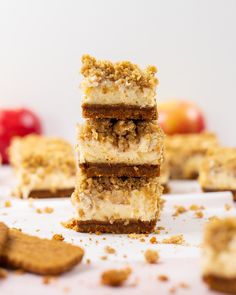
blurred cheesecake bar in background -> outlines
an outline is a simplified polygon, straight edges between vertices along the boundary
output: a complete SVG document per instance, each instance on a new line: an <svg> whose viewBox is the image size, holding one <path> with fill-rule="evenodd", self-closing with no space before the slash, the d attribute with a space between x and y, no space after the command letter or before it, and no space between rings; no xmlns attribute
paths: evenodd
<svg viewBox="0 0 236 295"><path fill-rule="evenodd" d="M199 181L203 191L209 192L210 191L231 191L234 196L235 201L236 199L236 148L219 147L217 148L213 148L208 151L207 155L204 159L200 168Z"/></svg>
<svg viewBox="0 0 236 295"><path fill-rule="evenodd" d="M155 75L157 69L153 66L149 66L143 70L136 65L128 61L113 63L109 61L98 60L88 55L84 55L82 58L82 67L81 72L84 77L81 87L84 94L82 102L82 109L84 118L105 118L128 119L142 119L153 120L157 119L157 111L155 98L158 81Z"/></svg>
<svg viewBox="0 0 236 295"><path fill-rule="evenodd" d="M229 218L212 220L206 226L204 235L203 252L202 263L203 279L208 285L210 289L221 292L227 293L236 294L236 217Z"/></svg>
<svg viewBox="0 0 236 295"><path fill-rule="evenodd" d="M83 172L79 172L77 177L76 188L72 196L72 202L76 210L76 225L79 232L95 232L120 233L146 233L153 230L160 212L160 200L162 188L157 177L151 178L141 177L143 178L125 177L96 177L88 178Z"/></svg>
<svg viewBox="0 0 236 295"><path fill-rule="evenodd" d="M69 197L74 190L75 182L76 167L73 148L70 144L62 139L35 135L29 135L25 137L16 137L13 139L9 150L10 162L14 169L17 180L17 187L13 194L21 198L27 198L31 197L34 198L65 197Z"/></svg>
<svg viewBox="0 0 236 295"><path fill-rule="evenodd" d="M217 146L218 142L215 134L207 132L200 133L168 135L165 140L166 154L170 171L170 179L196 179L199 174L199 169L202 162L209 148Z"/></svg>
<svg viewBox="0 0 236 295"><path fill-rule="evenodd" d="M170 188L168 184L170 177L170 171L167 158L165 157L162 164L161 163L160 171L160 175L159 180L160 178L160 184L162 185L163 189L163 193L165 193L165 194L170 192Z"/></svg>
<svg viewBox="0 0 236 295"><path fill-rule="evenodd" d="M94 176L113 176L142 177L140 176L150 177L159 176L160 169L160 165L162 161L163 153L163 133L156 121L136 120L99 119L92 119L86 121L84 125L79 126L78 137L78 143L80 167L89 177Z"/></svg>

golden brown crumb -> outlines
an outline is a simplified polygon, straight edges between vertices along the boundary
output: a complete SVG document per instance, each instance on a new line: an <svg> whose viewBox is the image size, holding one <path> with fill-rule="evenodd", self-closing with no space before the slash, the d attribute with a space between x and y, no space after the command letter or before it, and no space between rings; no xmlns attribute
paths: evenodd
<svg viewBox="0 0 236 295"><path fill-rule="evenodd" d="M6 208L8 208L12 206L11 201L8 200L4 202L6 203L4 204Z"/></svg>
<svg viewBox="0 0 236 295"><path fill-rule="evenodd" d="M176 235L169 237L171 238L164 239L163 238L162 243L167 244L176 244L180 245L184 243L184 239L182 234L178 235Z"/></svg>
<svg viewBox="0 0 236 295"><path fill-rule="evenodd" d="M89 260L88 258L86 261L87 264L90 264L91 262L90 258Z"/></svg>
<svg viewBox="0 0 236 295"><path fill-rule="evenodd" d="M177 288L173 286L173 287L170 288L169 291L170 294L175 294L177 290Z"/></svg>
<svg viewBox="0 0 236 295"><path fill-rule="evenodd" d="M97 235L101 235L101 232L97 231L94 233Z"/></svg>
<svg viewBox="0 0 236 295"><path fill-rule="evenodd" d="M115 254L116 252L117 251L113 248L109 246L106 246L105 248L105 252L109 254Z"/></svg>
<svg viewBox="0 0 236 295"><path fill-rule="evenodd" d="M210 216L208 219L210 221L217 220L220 219L216 216Z"/></svg>
<svg viewBox="0 0 236 295"><path fill-rule="evenodd" d="M181 282L180 284L179 282L179 287L186 289L188 289L190 287L187 283L183 282Z"/></svg>
<svg viewBox="0 0 236 295"><path fill-rule="evenodd" d="M128 237L131 239L140 239L146 236L144 234L140 234L130 233L132 234L128 234Z"/></svg>
<svg viewBox="0 0 236 295"><path fill-rule="evenodd" d="M64 236L63 238L62 234L54 234L52 238L52 239L60 241L63 241L64 240Z"/></svg>
<svg viewBox="0 0 236 295"><path fill-rule="evenodd" d="M153 264L157 263L159 259L159 255L157 251L151 249L147 249L149 250L146 250L144 254L145 258L148 263Z"/></svg>
<svg viewBox="0 0 236 295"><path fill-rule="evenodd" d="M189 208L189 210L193 211L202 210L204 209L204 206L200 206L195 204L192 204Z"/></svg>
<svg viewBox="0 0 236 295"><path fill-rule="evenodd" d="M43 284L50 284L52 279L52 276L44 276L43 279Z"/></svg>
<svg viewBox="0 0 236 295"><path fill-rule="evenodd" d="M175 206L175 210L176 209L172 216L176 217L179 216L179 215L184 213L188 211L187 210L185 207L181 206Z"/></svg>
<svg viewBox="0 0 236 295"><path fill-rule="evenodd" d="M194 215L195 215L196 218L203 218L203 216L204 216L202 211L196 211Z"/></svg>
<svg viewBox="0 0 236 295"><path fill-rule="evenodd" d="M224 206L226 211L228 211L232 209L232 206L228 204L224 204L226 205Z"/></svg>
<svg viewBox="0 0 236 295"><path fill-rule="evenodd" d="M49 207L45 207L44 210L45 213L51 214L54 210L53 208Z"/></svg>
<svg viewBox="0 0 236 295"><path fill-rule="evenodd" d="M146 239L142 238L141 237L140 242L145 242L145 240Z"/></svg>
<svg viewBox="0 0 236 295"><path fill-rule="evenodd" d="M151 237L149 241L151 242L149 243L156 244L157 244L157 241L155 236L154 236L152 237Z"/></svg>
<svg viewBox="0 0 236 295"><path fill-rule="evenodd" d="M39 208L36 208L36 213L41 214L42 212L43 211Z"/></svg>
<svg viewBox="0 0 236 295"><path fill-rule="evenodd" d="M0 269L0 279L6 279L8 275L8 273L5 269L1 268Z"/></svg>
<svg viewBox="0 0 236 295"><path fill-rule="evenodd" d="M102 273L101 278L101 283L104 285L112 286L113 287L117 287L123 285L123 284L129 277L132 271L132 269L128 267L129 268L119 269L121 270L111 269L106 271Z"/></svg>
<svg viewBox="0 0 236 295"><path fill-rule="evenodd" d="M165 282L169 281L169 280L168 276L164 275L159 275L158 278L159 281Z"/></svg>
<svg viewBox="0 0 236 295"><path fill-rule="evenodd" d="M107 256L101 256L100 259L103 260L107 260Z"/></svg>

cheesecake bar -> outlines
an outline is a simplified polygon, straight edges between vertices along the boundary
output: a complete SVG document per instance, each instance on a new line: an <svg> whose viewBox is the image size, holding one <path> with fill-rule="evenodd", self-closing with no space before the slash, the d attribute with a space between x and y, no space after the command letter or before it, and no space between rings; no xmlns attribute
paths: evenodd
<svg viewBox="0 0 236 295"><path fill-rule="evenodd" d="M153 178L109 177L94 177L88 178L84 173L79 172L77 178L75 191L72 196L72 202L76 210L76 215L75 219L76 225L76 229L81 232L97 232L95 231L110 233L144 233L151 232L155 226L160 210L160 198L162 190L157 177Z"/></svg>
<svg viewBox="0 0 236 295"><path fill-rule="evenodd" d="M18 137L14 138L11 144L9 152L10 158L10 162L14 169L17 180L17 187L13 193L19 197L24 198L64 197L68 197L72 194L75 185L76 165L72 146L67 142L62 139L56 138L46 137L35 135L31 135L24 137Z"/></svg>
<svg viewBox="0 0 236 295"><path fill-rule="evenodd" d="M181 134L166 136L165 143L166 150L166 154L168 158L168 163L170 171L170 177L173 179L196 179L199 174L199 169L202 162L209 148L215 147L217 144L217 139L215 134L207 132L203 132L196 134Z"/></svg>
<svg viewBox="0 0 236 295"><path fill-rule="evenodd" d="M227 293L236 294L236 217L230 217L232 218L218 219L214 220L207 224L204 235L203 254L202 261L202 265L203 279L208 285L210 289L221 292Z"/></svg>
<svg viewBox="0 0 236 295"><path fill-rule="evenodd" d="M141 177L141 176L150 177L158 176L163 153L163 133L156 121L130 120L102 119L90 119L78 128L78 147L80 168L90 177L96 176Z"/></svg>
<svg viewBox="0 0 236 295"><path fill-rule="evenodd" d="M199 181L203 191L231 191L234 196L235 201L236 199L236 148L220 147L214 148L209 150L205 158L202 163L200 170Z"/></svg>
<svg viewBox="0 0 236 295"><path fill-rule="evenodd" d="M85 54L82 58L82 64L81 73L84 78L81 84L82 92L83 90L82 110L84 118L105 118L128 119L142 119L153 120L157 119L157 112L155 96L156 96L156 88L158 81L155 75L157 71L156 66L149 66L142 70L136 65L128 61L123 61L114 63L104 60L96 60L95 58Z"/></svg>

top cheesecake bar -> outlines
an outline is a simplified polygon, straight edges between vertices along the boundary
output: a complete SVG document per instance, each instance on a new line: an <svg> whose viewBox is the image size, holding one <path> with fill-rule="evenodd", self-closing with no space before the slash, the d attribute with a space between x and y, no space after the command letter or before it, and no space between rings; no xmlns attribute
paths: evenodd
<svg viewBox="0 0 236 295"><path fill-rule="evenodd" d="M84 77L81 86L84 94L82 102L82 106L83 116L86 118L91 118L95 119L99 118L116 119L144 119L153 120L157 119L157 111L155 98L158 81L155 75L157 71L156 66L149 66L142 70L136 65L128 61L123 61L114 63L104 60L96 60L95 58L85 54L82 58L82 66L81 73Z"/></svg>

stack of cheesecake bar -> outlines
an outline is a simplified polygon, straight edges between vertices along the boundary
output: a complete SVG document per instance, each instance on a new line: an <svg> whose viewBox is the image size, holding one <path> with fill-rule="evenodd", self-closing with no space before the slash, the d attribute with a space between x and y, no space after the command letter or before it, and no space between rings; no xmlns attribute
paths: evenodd
<svg viewBox="0 0 236 295"><path fill-rule="evenodd" d="M108 61L99 61L86 54L82 59L82 68L81 72L84 77L81 85L84 94L82 104L83 117L87 120L83 125L78 126L78 138L79 164L75 190L72 196L72 201L76 209L75 225L77 230L83 232L134 233L146 233L153 230L160 212L160 199L162 191L159 176L163 155L163 133L157 123L157 111L155 98L157 81L155 77L156 69L153 65L142 70L136 65L129 62L122 62L112 63Z"/></svg>

